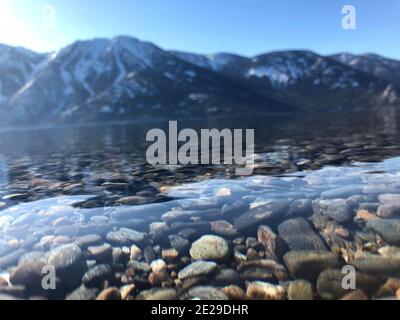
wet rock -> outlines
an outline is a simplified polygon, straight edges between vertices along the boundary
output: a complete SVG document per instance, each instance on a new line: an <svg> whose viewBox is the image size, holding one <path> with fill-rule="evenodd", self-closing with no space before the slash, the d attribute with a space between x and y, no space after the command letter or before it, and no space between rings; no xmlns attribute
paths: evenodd
<svg viewBox="0 0 400 320"><path fill-rule="evenodd" d="M152 199L148 197L138 196L128 196L130 197L125 197L121 198L116 201L118 204L125 205L143 205L148 204L152 202Z"/></svg>
<svg viewBox="0 0 400 320"><path fill-rule="evenodd" d="M81 286L68 295L67 294L66 300L82 301L91 300L95 300L96 297L99 291L97 288L88 288L84 285L82 284Z"/></svg>
<svg viewBox="0 0 400 320"><path fill-rule="evenodd" d="M162 257L165 261L169 262L173 262L175 260L179 257L179 253L176 249L172 248L173 249L168 249L162 250Z"/></svg>
<svg viewBox="0 0 400 320"><path fill-rule="evenodd" d="M107 288L100 292L100 293L96 298L96 300L120 300L122 299L121 296L119 289L114 287L110 287L112 288Z"/></svg>
<svg viewBox="0 0 400 320"><path fill-rule="evenodd" d="M223 293L227 296L229 300L246 300L247 298L246 294L243 289L235 285L231 285L226 287L225 287L222 289Z"/></svg>
<svg viewBox="0 0 400 320"><path fill-rule="evenodd" d="M322 272L319 276L317 280L317 290L320 296L324 299L329 300L338 299L351 291L344 288L342 284L343 279L346 274L339 270L328 269ZM357 272L356 275L356 284L357 288L368 294L372 294L378 290L381 280L379 280L375 277L373 277Z"/></svg>
<svg viewBox="0 0 400 320"><path fill-rule="evenodd" d="M361 290L354 290L349 293L345 294L340 300L369 300L368 296Z"/></svg>
<svg viewBox="0 0 400 320"><path fill-rule="evenodd" d="M376 214L370 212L367 210L358 210L356 214L356 218L362 220L367 221L371 220L375 220L379 218L375 215Z"/></svg>
<svg viewBox="0 0 400 320"><path fill-rule="evenodd" d="M218 235L229 238L237 236L237 234L238 234L236 229L233 225L228 222L224 220L218 220L220 221L215 221L211 222L211 231Z"/></svg>
<svg viewBox="0 0 400 320"><path fill-rule="evenodd" d="M317 251L326 250L326 247L320 236L314 232L307 220L300 218L285 221L278 226L279 236L285 240L290 250L315 250Z"/></svg>
<svg viewBox="0 0 400 320"><path fill-rule="evenodd" d="M112 274L112 270L110 266L109 265L101 264L102 265L97 265L94 267L88 270L84 275L82 279L82 282L88 287L97 287L103 283L106 280L110 279L110 278Z"/></svg>
<svg viewBox="0 0 400 320"><path fill-rule="evenodd" d="M198 240L193 243L190 252L191 257L196 260L215 260L217 261L226 259L229 253L229 247L228 243L225 239L218 236L209 235L205 235Z"/></svg>
<svg viewBox="0 0 400 320"><path fill-rule="evenodd" d="M148 278L149 283L154 287L160 287L170 280L170 278L167 272L163 271L159 271L161 272L151 272Z"/></svg>
<svg viewBox="0 0 400 320"><path fill-rule="evenodd" d="M121 299L123 300L127 300L131 297L132 297L136 288L134 284L127 284L129 285L122 286L120 289Z"/></svg>
<svg viewBox="0 0 400 320"><path fill-rule="evenodd" d="M166 263L161 259L157 259L159 260L154 260L150 265L151 270L156 273L159 272L165 271L166 269Z"/></svg>
<svg viewBox="0 0 400 320"><path fill-rule="evenodd" d="M113 250L110 244L105 243L105 244L98 246L92 246L88 248L88 251L96 261L101 262L109 261L112 260L112 254Z"/></svg>
<svg viewBox="0 0 400 320"><path fill-rule="evenodd" d="M122 221L126 221L133 218L153 216L159 216L165 212L169 211L169 207L161 204L146 204L148 205L143 205L127 207L119 208L115 209L110 215L111 218Z"/></svg>
<svg viewBox="0 0 400 320"><path fill-rule="evenodd" d="M176 290L174 289L167 289L155 288L153 289L141 291L137 298L137 300L176 300L178 299L178 295Z"/></svg>
<svg viewBox="0 0 400 320"><path fill-rule="evenodd" d="M119 263L126 264L130 259L130 252L129 248L125 247L119 248L121 247L115 247L117 248L113 248L112 255L113 264L114 263Z"/></svg>
<svg viewBox="0 0 400 320"><path fill-rule="evenodd" d="M286 292L284 288L282 286L276 285L271 284L266 282L257 281L255 282L249 283L247 286L247 295L250 299L261 300L282 300L286 298Z"/></svg>
<svg viewBox="0 0 400 320"><path fill-rule="evenodd" d="M237 268L240 273L240 278L244 280L254 281L255 280L267 280L271 281L282 280L287 280L287 272L285 267L277 262L273 260L269 259L260 259L256 260L245 261L241 262Z"/></svg>
<svg viewBox="0 0 400 320"><path fill-rule="evenodd" d="M209 301L222 300L228 300L228 298L225 293L224 293L220 290L210 286L196 286L198 287L194 287L189 290L188 295L193 299L197 299Z"/></svg>
<svg viewBox="0 0 400 320"><path fill-rule="evenodd" d="M377 214L379 217L386 218L391 218L396 216L400 214L400 202L396 203L389 203L381 204L378 209Z"/></svg>
<svg viewBox="0 0 400 320"><path fill-rule="evenodd" d="M271 258L275 260L280 260L283 256L288 250L287 244L282 238L275 234L273 230L267 226L263 225L258 228L257 237L258 235L258 242L264 246L266 256Z"/></svg>
<svg viewBox="0 0 400 320"><path fill-rule="evenodd" d="M361 258L356 259L350 262L351 264L355 266L357 270L367 274L379 276L388 275L386 276L392 275L397 276L395 275L400 275L400 259L391 257L384 257L377 255L367 254L369 255L365 255Z"/></svg>
<svg viewBox="0 0 400 320"><path fill-rule="evenodd" d="M323 214L327 215L339 223L344 223L348 221L352 220L354 214L352 208L347 204L345 200L337 199L339 200L333 200L328 203L325 210L323 210Z"/></svg>
<svg viewBox="0 0 400 320"><path fill-rule="evenodd" d="M270 221L278 217L281 217L286 214L289 209L289 201L283 200L274 200L274 201L261 205L251 209L242 215L234 221L234 225L239 232L247 228L266 222Z"/></svg>
<svg viewBox="0 0 400 320"><path fill-rule="evenodd" d="M56 272L58 276L70 276L82 272L83 264L83 256L80 248L75 244L70 244L57 247L53 249L46 254L45 260L46 264L54 267Z"/></svg>
<svg viewBox="0 0 400 320"><path fill-rule="evenodd" d="M238 284L241 282L239 278L239 274L236 270L232 269L222 269L216 274L215 279L216 284L223 286Z"/></svg>
<svg viewBox="0 0 400 320"><path fill-rule="evenodd" d="M385 247L381 247L378 251L379 254L385 257L389 257L393 258L400 259L400 247L390 246L383 246Z"/></svg>
<svg viewBox="0 0 400 320"><path fill-rule="evenodd" d="M214 262L200 261L196 261L189 265L183 269L178 273L178 278L182 280L186 279L186 278L199 276L208 275L216 270L217 266L218 265Z"/></svg>
<svg viewBox="0 0 400 320"><path fill-rule="evenodd" d="M342 187L329 190L325 191L321 193L321 199L345 199L349 197L355 195L360 194L362 193L362 189L358 187L350 186L348 187Z"/></svg>
<svg viewBox="0 0 400 320"><path fill-rule="evenodd" d="M45 293L42 287L42 278L48 273L42 273L44 265L44 262L28 262L19 265L12 270L10 274L10 283L14 285L20 285L25 287L28 295L41 294Z"/></svg>
<svg viewBox="0 0 400 320"><path fill-rule="evenodd" d="M90 246L94 246L100 244L102 239L100 235L94 234L90 234L88 235L82 236L78 238L75 242L78 246L84 249L85 249Z"/></svg>
<svg viewBox="0 0 400 320"><path fill-rule="evenodd" d="M285 254L283 259L289 271L293 276L295 278L301 278L311 280L315 280L322 271L328 268L335 268L339 267L343 264L342 260L338 254L332 252L324 251L292 251Z"/></svg>
<svg viewBox="0 0 400 320"><path fill-rule="evenodd" d="M400 194L380 194L378 197L378 201L382 204L393 203L399 203L400 201Z"/></svg>
<svg viewBox="0 0 400 320"><path fill-rule="evenodd" d="M189 241L186 239L180 236L176 235L170 235L169 237L170 243L172 248L176 249L179 253L181 255L186 255L188 252L190 245Z"/></svg>
<svg viewBox="0 0 400 320"><path fill-rule="evenodd" d="M142 252L140 248L135 245L132 245L130 249L130 260L140 260L140 259L142 256Z"/></svg>
<svg viewBox="0 0 400 320"><path fill-rule="evenodd" d="M290 282L288 290L288 296L289 300L313 300L314 296L312 284L309 281L305 280L295 280L297 281Z"/></svg>
<svg viewBox="0 0 400 320"><path fill-rule="evenodd" d="M387 243L395 245L400 245L400 220L390 219L378 219L376 220L372 220L367 222L366 227L374 231L382 237Z"/></svg>
<svg viewBox="0 0 400 320"><path fill-rule="evenodd" d="M9 253L5 255L0 258L0 270L3 269L3 270L9 267L16 265L21 256L25 254L27 251L23 249L20 249L13 252Z"/></svg>
<svg viewBox="0 0 400 320"><path fill-rule="evenodd" d="M108 241L112 243L112 244L121 245L130 245L135 244L139 245L143 243L145 239L146 234L131 229L125 228L121 228L120 230L116 231L112 231L108 233L106 237Z"/></svg>
<svg viewBox="0 0 400 320"><path fill-rule="evenodd" d="M136 272L141 273L147 273L151 271L151 269L148 263L136 261L134 260L132 260L128 262L128 267L130 268Z"/></svg>

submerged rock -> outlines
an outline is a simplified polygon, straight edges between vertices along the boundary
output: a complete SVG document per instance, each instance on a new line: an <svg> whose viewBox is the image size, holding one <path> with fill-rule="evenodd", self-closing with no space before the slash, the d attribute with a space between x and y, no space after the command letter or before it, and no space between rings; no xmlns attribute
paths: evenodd
<svg viewBox="0 0 400 320"><path fill-rule="evenodd" d="M226 259L229 253L229 247L228 243L225 239L218 236L209 235L205 235L198 240L193 243L190 252L191 257L196 260L222 260Z"/></svg>
<svg viewBox="0 0 400 320"><path fill-rule="evenodd" d="M313 288L312 284L309 281L305 280L298 280L290 282L288 290L288 296L289 300L313 300L314 297Z"/></svg>
<svg viewBox="0 0 400 320"><path fill-rule="evenodd" d="M400 245L400 220L390 219L377 219L375 220L371 220L367 222L366 227L374 231L380 235L387 243L395 245Z"/></svg>
<svg viewBox="0 0 400 320"><path fill-rule="evenodd" d="M276 285L271 284L266 282L257 281L255 282L249 283L247 287L247 295L250 299L263 300L282 300L286 298L286 291L282 286Z"/></svg>
<svg viewBox="0 0 400 320"><path fill-rule="evenodd" d="M216 270L217 266L218 265L214 262L200 261L196 261L189 265L183 269L178 273L178 278L182 280L191 277L207 275L211 273Z"/></svg>
<svg viewBox="0 0 400 320"><path fill-rule="evenodd" d="M321 237L316 233L314 231L308 221L302 218L298 218L285 221L278 226L279 236L284 239L291 250L317 250L315 251L327 250L327 249Z"/></svg>
<svg viewBox="0 0 400 320"><path fill-rule="evenodd" d="M218 300L228 300L228 298L224 292L220 290L210 286L198 286L189 290L188 295L192 298L203 300L213 300L211 301Z"/></svg>
<svg viewBox="0 0 400 320"><path fill-rule="evenodd" d="M286 200L274 200L264 204L251 209L247 212L242 215L234 221L234 226L240 231L247 228L272 220L279 217L283 218L288 211L290 202Z"/></svg>
<svg viewBox="0 0 400 320"><path fill-rule="evenodd" d="M314 280L318 277L319 273L328 268L335 268L340 267L343 263L341 257L337 254L332 252L324 251L291 251L286 254L283 259L289 271L293 276L295 278L301 278L305 279Z"/></svg>

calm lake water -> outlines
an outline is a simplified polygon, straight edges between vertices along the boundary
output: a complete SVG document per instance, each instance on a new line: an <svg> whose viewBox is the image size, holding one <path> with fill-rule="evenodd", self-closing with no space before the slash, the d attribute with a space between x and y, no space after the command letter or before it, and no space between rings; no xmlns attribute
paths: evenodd
<svg viewBox="0 0 400 320"><path fill-rule="evenodd" d="M231 298L233 294L226 286L235 285L252 297L264 297L266 288L256 283L249 289L248 281L261 281L273 285L277 297L286 297L291 280L306 278L313 288L312 298L338 299L349 292L330 288L337 274L324 274L325 268L338 270L346 263L356 266L358 271L372 278L362 291L369 297L374 297L387 278L400 275L400 231L398 216L400 212L400 147L399 112L393 108L371 112L242 119L210 119L199 121L178 121L178 129L255 129L255 149L256 159L254 175L242 178L234 175L234 167L225 165L151 166L146 161L146 132L153 128L168 129L168 121L89 126L0 131L0 267L9 286L0 288L0 293L25 298L39 295L49 298L90 299L108 286L120 289L125 286L135 285L128 296L132 298L166 297L173 298ZM55 265L59 286L57 290L47 291L39 286L36 265ZM317 255L313 270L302 270L299 260L311 258L306 255ZM277 234L284 244L280 247L275 241ZM334 255L329 257L319 255L321 251ZM197 266L191 265L192 261L200 261ZM300 250L304 256L294 255Z"/></svg>

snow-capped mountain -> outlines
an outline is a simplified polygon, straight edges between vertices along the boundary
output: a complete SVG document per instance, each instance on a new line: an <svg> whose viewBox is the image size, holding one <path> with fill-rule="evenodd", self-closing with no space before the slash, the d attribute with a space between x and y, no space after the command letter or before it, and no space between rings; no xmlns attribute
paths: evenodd
<svg viewBox="0 0 400 320"><path fill-rule="evenodd" d="M42 62L46 59L47 55L36 53L23 48L13 47L4 45L0 45L0 104L4 103L31 79L39 69Z"/></svg>
<svg viewBox="0 0 400 320"><path fill-rule="evenodd" d="M31 121L48 121L128 119L143 116L182 115L180 116L214 114L239 111L246 112L250 110L267 112L288 111L290 107L255 91L239 85L215 72L209 71L187 62L152 44L128 37L119 37L112 39L99 39L88 41L79 41L54 54L50 54L45 61L37 64L40 68L26 83L8 97L7 101L3 105L3 110L11 110L9 121L14 122L24 119Z"/></svg>
<svg viewBox="0 0 400 320"><path fill-rule="evenodd" d="M400 85L400 61L395 60L387 58L374 54L370 54L356 55L348 53L341 53L330 56L334 59L342 63L350 66L358 70L366 72L384 80Z"/></svg>
<svg viewBox="0 0 400 320"><path fill-rule="evenodd" d="M309 51L286 51L269 53L250 58L228 53L202 55L164 50L151 43L124 36L111 39L99 39L76 42L58 52L46 54L39 54L20 48L0 46L0 122L5 123L46 123L121 120L162 117L186 117L214 115L233 115L340 109L347 108L365 108L399 104L400 94L397 73L389 70L398 68L399 62L376 56L367 55L353 63L355 57L324 57ZM372 60L375 67L367 67L364 59Z"/></svg>
<svg viewBox="0 0 400 320"><path fill-rule="evenodd" d="M268 53L251 58L229 55L223 55L218 59L207 55L196 57L192 54L174 53L179 57L199 66L214 70L246 83L257 90L286 103L304 110L310 110L321 109L326 110L350 108L359 108L398 104L400 97L400 91L393 82L370 73L366 70L358 70L328 57L322 56L309 51L284 51Z"/></svg>

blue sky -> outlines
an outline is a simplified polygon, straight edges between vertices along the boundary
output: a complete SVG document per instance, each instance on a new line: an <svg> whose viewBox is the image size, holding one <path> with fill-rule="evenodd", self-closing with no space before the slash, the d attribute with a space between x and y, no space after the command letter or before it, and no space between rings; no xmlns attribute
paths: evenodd
<svg viewBox="0 0 400 320"><path fill-rule="evenodd" d="M0 43L23 46L39 51L49 51L56 50L78 39L89 39L97 37L112 37L118 35L128 35L151 41L164 48L188 51L200 53L225 52L232 52L250 56L268 51L290 49L309 49L325 54L346 51L358 53L375 52L391 57L400 58L400 0L264 0L44 0L0 0ZM357 11L357 30L346 30L341 29L342 6L348 4L354 5ZM45 5L52 5L56 9L55 22L50 28L43 24L46 18Z"/></svg>

